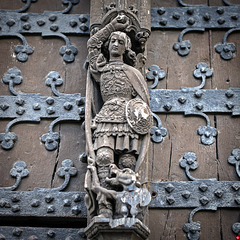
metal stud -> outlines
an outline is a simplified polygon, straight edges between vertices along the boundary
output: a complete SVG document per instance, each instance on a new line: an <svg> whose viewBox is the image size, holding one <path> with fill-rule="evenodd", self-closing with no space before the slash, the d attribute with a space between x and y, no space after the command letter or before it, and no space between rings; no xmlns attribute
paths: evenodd
<svg viewBox="0 0 240 240"><path fill-rule="evenodd" d="M44 24L46 23L45 20L41 19L37 21L37 24L40 26L46 25Z"/></svg>
<svg viewBox="0 0 240 240"><path fill-rule="evenodd" d="M180 19L180 15L178 13L174 13L173 16L173 17L175 20L179 20Z"/></svg>
<svg viewBox="0 0 240 240"><path fill-rule="evenodd" d="M201 204L205 206L206 205L209 203L209 199L205 196L204 196L199 199L199 200Z"/></svg>
<svg viewBox="0 0 240 240"><path fill-rule="evenodd" d="M84 104L85 102L84 98L80 98L82 99L78 99L76 102L77 105L80 106Z"/></svg>
<svg viewBox="0 0 240 240"><path fill-rule="evenodd" d="M77 214L81 213L81 211L78 206L74 206L72 209L72 213L75 215L79 215Z"/></svg>
<svg viewBox="0 0 240 240"><path fill-rule="evenodd" d="M219 18L217 22L221 25L225 23L225 19L223 18Z"/></svg>
<svg viewBox="0 0 240 240"><path fill-rule="evenodd" d="M159 15L163 15L166 11L167 10L163 7L162 7L157 10L157 11Z"/></svg>
<svg viewBox="0 0 240 240"><path fill-rule="evenodd" d="M226 107L230 110L234 108L234 104L232 102L228 102L227 104L226 102Z"/></svg>
<svg viewBox="0 0 240 240"><path fill-rule="evenodd" d="M196 107L198 110L202 110L203 109L203 105L199 103L196 105Z"/></svg>
<svg viewBox="0 0 240 240"><path fill-rule="evenodd" d="M81 29L79 30L83 30L81 31L86 32L88 30L88 26L85 24L81 24L79 28Z"/></svg>
<svg viewBox="0 0 240 240"><path fill-rule="evenodd" d="M182 194L182 197L186 199L190 199L189 198L191 194L189 191L185 190Z"/></svg>
<svg viewBox="0 0 240 240"><path fill-rule="evenodd" d="M232 188L234 191L238 191L240 189L240 185L236 183L235 182L232 186Z"/></svg>
<svg viewBox="0 0 240 240"><path fill-rule="evenodd" d="M41 105L38 103L34 103L33 105L33 109L36 110L36 111L41 109Z"/></svg>
<svg viewBox="0 0 240 240"><path fill-rule="evenodd" d="M36 207L35 208L40 206L40 201L36 199L34 199L31 204L32 207Z"/></svg>
<svg viewBox="0 0 240 240"><path fill-rule="evenodd" d="M52 97L48 97L46 100L46 102L48 105L52 105L54 103L54 99Z"/></svg>
<svg viewBox="0 0 240 240"><path fill-rule="evenodd" d="M48 107L47 109L47 113L50 115L54 114L56 111L54 107Z"/></svg>
<svg viewBox="0 0 240 240"><path fill-rule="evenodd" d="M238 198L235 198L235 202L239 205L240 205L240 197L236 197Z"/></svg>
<svg viewBox="0 0 240 240"><path fill-rule="evenodd" d="M211 19L211 15L208 13L206 13L203 17L203 18L205 21L209 21Z"/></svg>
<svg viewBox="0 0 240 240"><path fill-rule="evenodd" d="M169 193L171 193L175 188L170 182L165 188L165 190Z"/></svg>
<svg viewBox="0 0 240 240"><path fill-rule="evenodd" d="M49 20L53 22L57 20L57 16L55 15L50 15Z"/></svg>
<svg viewBox="0 0 240 240"><path fill-rule="evenodd" d="M205 183L202 183L199 187L199 189L203 192L207 191L208 187Z"/></svg>
<svg viewBox="0 0 240 240"><path fill-rule="evenodd" d="M48 206L47 211L47 213L51 213L55 212L55 207L53 205L49 205L51 206Z"/></svg>
<svg viewBox="0 0 240 240"><path fill-rule="evenodd" d="M188 9L187 12L188 15L193 15L194 13L194 9Z"/></svg>
<svg viewBox="0 0 240 240"><path fill-rule="evenodd" d="M55 32L59 29L58 25L54 24L50 27L50 30Z"/></svg>
<svg viewBox="0 0 240 240"><path fill-rule="evenodd" d="M54 199L54 197L50 195L47 195L45 198L46 203L51 203Z"/></svg>
<svg viewBox="0 0 240 240"><path fill-rule="evenodd" d="M23 115L25 112L26 111L25 108L21 107L19 107L16 112L18 115Z"/></svg>
<svg viewBox="0 0 240 240"><path fill-rule="evenodd" d="M237 15L233 15L232 14L231 19L236 20L238 20L239 16Z"/></svg>
<svg viewBox="0 0 240 240"><path fill-rule="evenodd" d="M4 111L8 109L10 105L9 105L6 103L2 103L1 105L0 103L0 108Z"/></svg>
<svg viewBox="0 0 240 240"><path fill-rule="evenodd" d="M222 8L218 8L216 12L220 15L222 15L224 13L224 9Z"/></svg>
<svg viewBox="0 0 240 240"><path fill-rule="evenodd" d="M14 19L9 19L11 20L8 20L6 24L10 27L11 27L16 23Z"/></svg>
<svg viewBox="0 0 240 240"><path fill-rule="evenodd" d="M15 195L11 197L12 202L19 202L20 201L20 197L16 195Z"/></svg>
<svg viewBox="0 0 240 240"><path fill-rule="evenodd" d="M234 96L234 92L232 90L228 90L225 94L228 98L230 98Z"/></svg>
<svg viewBox="0 0 240 240"><path fill-rule="evenodd" d="M170 103L166 103L163 107L166 111L170 111L172 109L172 105Z"/></svg>
<svg viewBox="0 0 240 240"><path fill-rule="evenodd" d="M56 233L52 230L49 230L47 234L47 236L51 238L55 237Z"/></svg>
<svg viewBox="0 0 240 240"><path fill-rule="evenodd" d="M88 19L84 16L80 16L79 18L80 22L84 23L87 22Z"/></svg>
<svg viewBox="0 0 240 240"><path fill-rule="evenodd" d="M166 198L167 201L169 205L171 205L175 203L175 198L172 196L170 196Z"/></svg>
<svg viewBox="0 0 240 240"><path fill-rule="evenodd" d="M23 231L21 228L14 228L13 231L12 235L13 233L13 236L20 237Z"/></svg>
<svg viewBox="0 0 240 240"><path fill-rule="evenodd" d="M26 30L30 30L31 29L31 25L29 23L25 23L23 26L23 29Z"/></svg>
<svg viewBox="0 0 240 240"><path fill-rule="evenodd" d="M29 15L27 14L23 14L25 15L22 15L20 19L23 21L26 21L24 22L28 21L29 17Z"/></svg>
<svg viewBox="0 0 240 240"><path fill-rule="evenodd" d="M11 211L15 213L20 211L20 206L18 205L13 205L11 210L13 210Z"/></svg>
<svg viewBox="0 0 240 240"><path fill-rule="evenodd" d="M179 103L184 104L185 103L187 99L186 98L181 96L181 97L178 98L178 102L181 102Z"/></svg>
<svg viewBox="0 0 240 240"><path fill-rule="evenodd" d="M221 198L222 197L224 193L221 189L217 189L214 193L216 197Z"/></svg>
<svg viewBox="0 0 240 240"><path fill-rule="evenodd" d="M64 199L64 201L62 202L64 202L63 206L66 207L70 207L71 205L71 201L68 199Z"/></svg>
<svg viewBox="0 0 240 240"><path fill-rule="evenodd" d="M201 98L203 94L203 91L201 90L197 90L194 94L195 97L197 98Z"/></svg>
<svg viewBox="0 0 240 240"><path fill-rule="evenodd" d="M167 19L164 18L160 20L159 23L160 25L165 26L167 25Z"/></svg>
<svg viewBox="0 0 240 240"><path fill-rule="evenodd" d="M76 194L73 196L74 202L80 202L82 199L80 194Z"/></svg>
<svg viewBox="0 0 240 240"><path fill-rule="evenodd" d="M70 26L72 27L76 27L77 26L77 22L75 20L71 20L69 23Z"/></svg>
<svg viewBox="0 0 240 240"><path fill-rule="evenodd" d="M15 103L20 106L22 106L26 103L25 102L23 99L19 98L18 98Z"/></svg>
<svg viewBox="0 0 240 240"><path fill-rule="evenodd" d="M67 111L71 110L72 106L73 107L71 103L67 102L65 102L64 105L64 109L68 110Z"/></svg>
<svg viewBox="0 0 240 240"><path fill-rule="evenodd" d="M191 17L187 20L187 23L190 25L194 25L195 23L195 19Z"/></svg>

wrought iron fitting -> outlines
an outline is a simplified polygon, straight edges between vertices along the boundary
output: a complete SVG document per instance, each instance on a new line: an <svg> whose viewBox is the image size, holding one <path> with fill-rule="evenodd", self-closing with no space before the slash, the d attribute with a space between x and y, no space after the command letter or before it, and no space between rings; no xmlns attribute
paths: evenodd
<svg viewBox="0 0 240 240"><path fill-rule="evenodd" d="M8 12L6 15L6 11L0 9L0 15L1 21L0 25L1 29L1 33L32 33L30 34L36 33L43 34L58 32L56 33L71 34L89 34L89 14L64 14L60 12L52 12L46 11L42 14L36 13L24 13Z"/></svg>
<svg viewBox="0 0 240 240"><path fill-rule="evenodd" d="M233 187L237 184L239 187L239 182L235 181L222 181L210 180L197 180L190 182L151 182L149 190L152 194L152 200L149 206L151 208L198 208L198 207L206 209L215 209L224 207L229 208L227 207L239 208L238 195L238 191L235 191ZM171 185L173 190L169 191L169 185Z"/></svg>
<svg viewBox="0 0 240 240"><path fill-rule="evenodd" d="M47 150L55 150L58 146L59 139L59 134L53 131L54 126L60 122L70 120L79 121L84 118L84 112L85 98L81 97L81 94L67 94L61 93L55 88L62 85L63 81L58 72L50 72L46 78L46 85L51 87L54 97L41 96L38 93L34 94L30 94L18 92L14 89L14 85L21 84L23 79L20 70L16 68L12 68L3 76L2 82L9 85L9 90L14 96L0 96L0 119L6 119L4 118L13 119L6 127L5 132L0 134L0 140L2 148L9 151L14 145L17 140L17 135L9 130L15 124L28 121L29 122L40 122L42 118L55 119L50 125L48 133L42 135L41 140L44 143Z"/></svg>
<svg viewBox="0 0 240 240"><path fill-rule="evenodd" d="M4 189L0 189L0 216L21 216L28 217L32 216L37 217L60 217L69 218L76 219L74 218L85 220L87 216L86 207L84 201L85 192L61 192L56 189L41 189L37 188L33 191L29 191L25 192L21 191L13 192L15 191L5 191Z"/></svg>
<svg viewBox="0 0 240 240"><path fill-rule="evenodd" d="M50 228L30 227L6 227L2 226L1 228L0 226L0 239L5 240L3 239L18 238L32 240L47 240L52 239L65 240L69 240L73 239L78 240L85 240L86 238L85 234L84 233L83 228L77 229L72 228L68 228L66 232L66 228Z"/></svg>
<svg viewBox="0 0 240 240"><path fill-rule="evenodd" d="M229 29L231 28L238 27L240 23L240 19L233 16L239 16L240 6L228 6L220 7L214 6L208 7L210 6L203 6L199 7L196 5L192 5L194 6L188 7L188 6L183 8L179 7L159 8L151 8L151 25L152 29L183 29L191 27L196 28L216 29L221 28Z"/></svg>

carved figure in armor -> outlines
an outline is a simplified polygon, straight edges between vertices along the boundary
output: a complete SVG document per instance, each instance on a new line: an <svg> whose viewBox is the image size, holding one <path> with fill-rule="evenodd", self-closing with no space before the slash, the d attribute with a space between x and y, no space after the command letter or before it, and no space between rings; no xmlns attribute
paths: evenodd
<svg viewBox="0 0 240 240"><path fill-rule="evenodd" d="M99 182L101 187L110 190L114 188L107 179L110 174L110 169L113 163L121 169L129 168L136 172L144 159L146 154L149 142L149 131L152 125L152 115L149 106L149 97L146 83L140 71L133 67L136 59L136 55L131 49L131 41L128 35L124 31L129 23L127 16L123 14L113 19L110 23L93 35L88 42L88 55L89 65L87 81L85 123L88 160L88 166L95 166ZM87 192L86 203L91 216L96 215L109 218L113 217L113 205L112 200L107 195L95 193L91 186L93 180L92 173L89 169L86 175L85 186ZM94 201L94 197L98 200Z"/></svg>

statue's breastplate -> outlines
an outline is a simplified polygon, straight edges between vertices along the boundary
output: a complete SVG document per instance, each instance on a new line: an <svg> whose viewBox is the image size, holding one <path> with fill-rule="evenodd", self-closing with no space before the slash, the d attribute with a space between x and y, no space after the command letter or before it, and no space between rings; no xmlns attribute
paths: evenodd
<svg viewBox="0 0 240 240"><path fill-rule="evenodd" d="M105 102L114 98L125 98L126 100L130 100L134 94L135 91L134 91L133 87L124 71L124 69L123 65L111 65L106 68L106 69L102 74L100 82L101 94L104 102Z"/></svg>
<svg viewBox="0 0 240 240"><path fill-rule="evenodd" d="M122 123L126 122L126 110L125 110L127 102L135 96L136 96L136 92L133 87L124 71L124 64L116 64L112 65L108 64L105 68L101 75L100 84L101 93L104 103L99 113L96 115L95 120L97 122L109 122Z"/></svg>

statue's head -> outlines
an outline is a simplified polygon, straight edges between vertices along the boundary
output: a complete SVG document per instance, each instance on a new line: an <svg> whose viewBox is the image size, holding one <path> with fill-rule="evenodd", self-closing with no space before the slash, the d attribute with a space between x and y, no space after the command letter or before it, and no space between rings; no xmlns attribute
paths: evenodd
<svg viewBox="0 0 240 240"><path fill-rule="evenodd" d="M123 32L117 31L112 33L109 38L109 47L108 45L109 54L115 56L122 56L125 52L125 51L130 49L131 47L131 41L127 34Z"/></svg>
<svg viewBox="0 0 240 240"><path fill-rule="evenodd" d="M131 49L131 39L125 32L117 31L112 33L111 34L108 41L106 42L105 47L107 47L108 53L107 55L110 57L118 57L123 56L124 62L133 66L135 65L136 59L136 54Z"/></svg>

